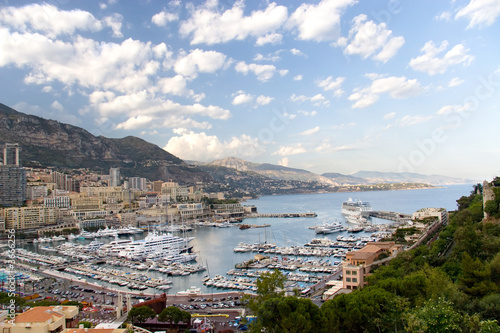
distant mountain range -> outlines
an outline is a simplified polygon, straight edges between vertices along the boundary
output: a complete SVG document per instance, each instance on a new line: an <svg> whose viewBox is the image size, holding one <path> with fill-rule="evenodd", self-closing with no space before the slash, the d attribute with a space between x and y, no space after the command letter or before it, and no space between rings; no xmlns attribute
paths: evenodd
<svg viewBox="0 0 500 333"><path fill-rule="evenodd" d="M80 127L70 125L19 112L3 104L0 104L0 142L19 143L22 149L22 162L24 166L56 167L73 169L80 168L87 168L108 173L110 167L119 167L122 174L126 176L138 176L147 178L151 180L164 180L175 179L179 182L192 183L198 181L211 181L212 179L208 174L190 165L159 147L136 137L130 136L119 139L108 138L101 136L95 136Z"/></svg>
<svg viewBox="0 0 500 333"><path fill-rule="evenodd" d="M338 173L326 173L319 175L305 170L292 168L265 163L262 164L250 162L234 157L228 157L221 159L212 161L207 163L197 162L191 162L200 165L217 166L235 169L239 171L248 172L253 172L272 179L307 181L313 181L334 186L375 184L386 183L424 183L438 186L442 185L463 184L470 184L476 182L469 179L451 177L436 175L425 175L414 173L398 173L390 172L360 171L350 175L346 175Z"/></svg>
<svg viewBox="0 0 500 333"><path fill-rule="evenodd" d="M230 178L234 181L244 179L249 192L254 185L262 190L267 180L317 183L327 186L361 185L387 183L423 183L436 185L475 183L473 180L434 175L429 176L413 173L400 173L360 171L350 175L335 173L326 173L319 175L305 170L264 163L252 163L232 156L210 162L186 162L153 144L133 136L117 139L95 136L79 127L22 113L0 103L0 142L19 143L22 149L22 161L25 166L57 167L74 169L87 168L107 173L110 167L119 167L123 176L138 176L154 180L174 180L180 183L192 183L200 181L207 183ZM235 182L233 187L237 188L240 183Z"/></svg>

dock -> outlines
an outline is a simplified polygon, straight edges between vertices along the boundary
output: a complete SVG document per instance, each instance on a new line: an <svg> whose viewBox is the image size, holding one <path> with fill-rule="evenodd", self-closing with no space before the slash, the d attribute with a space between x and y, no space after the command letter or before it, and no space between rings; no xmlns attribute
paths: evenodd
<svg viewBox="0 0 500 333"><path fill-rule="evenodd" d="M305 213L256 213L247 215L246 217L251 218L261 218L259 217L268 218L312 218L317 217L317 214L313 212L309 212Z"/></svg>
<svg viewBox="0 0 500 333"><path fill-rule="evenodd" d="M386 211L365 211L367 212L362 212L362 217L363 217L367 218L372 217L399 222L404 222L412 219L412 215L408 214Z"/></svg>

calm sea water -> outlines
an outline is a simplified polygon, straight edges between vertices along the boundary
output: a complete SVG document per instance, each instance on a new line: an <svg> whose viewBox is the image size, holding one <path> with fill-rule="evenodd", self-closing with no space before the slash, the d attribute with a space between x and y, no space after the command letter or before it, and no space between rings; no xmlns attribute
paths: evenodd
<svg viewBox="0 0 500 333"><path fill-rule="evenodd" d="M208 273L211 277L217 274L225 275L227 271L233 268L236 263L253 258L254 253L234 253L233 249L239 242L252 243L266 242L275 243L279 246L303 245L316 237L315 232L308 227L336 220L346 223L341 214L341 203L351 198L370 202L374 210L383 210L410 214L421 208L432 207L445 208L449 210L457 209L456 200L463 195L468 195L472 189L472 185L456 185L439 188L419 190L386 191L289 195L266 196L258 199L246 201L243 205L255 205L259 213L303 213L312 211L317 214L317 218L257 218L245 219L243 223L252 224L270 224L271 227L240 230L237 223L231 228L197 227L185 235L195 237L191 244L199 255L197 262L207 266L208 271L183 277L171 277L174 283L168 294L187 289L191 286L201 287L203 292L211 293L218 290L202 286L201 278ZM338 233L325 236L333 239L337 237ZM149 272L153 276L162 276L157 272ZM387 223L387 221L375 220L374 223ZM146 290L152 293L154 290Z"/></svg>

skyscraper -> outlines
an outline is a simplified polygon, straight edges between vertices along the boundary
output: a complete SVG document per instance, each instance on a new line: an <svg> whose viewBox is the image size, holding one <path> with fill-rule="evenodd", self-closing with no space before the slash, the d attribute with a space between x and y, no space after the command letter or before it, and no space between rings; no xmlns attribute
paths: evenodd
<svg viewBox="0 0 500 333"><path fill-rule="evenodd" d="M6 143L3 152L3 165L0 165L0 206L6 207L13 206L22 206L26 198L26 174L24 169L20 165L20 148L18 144L14 144Z"/></svg>
<svg viewBox="0 0 500 333"><path fill-rule="evenodd" d="M110 168L110 181L109 185L110 187L117 186L121 185L120 178L120 173L119 168Z"/></svg>

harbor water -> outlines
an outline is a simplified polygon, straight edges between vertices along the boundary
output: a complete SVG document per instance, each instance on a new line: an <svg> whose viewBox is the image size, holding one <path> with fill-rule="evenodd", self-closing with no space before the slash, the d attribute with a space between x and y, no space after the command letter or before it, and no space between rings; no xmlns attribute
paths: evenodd
<svg viewBox="0 0 500 333"><path fill-rule="evenodd" d="M472 185L455 185L440 188L415 190L358 192L264 196L258 199L246 201L243 205L255 205L259 213L300 213L315 212L318 217L278 218L246 218L243 223L253 225L270 225L269 227L240 230L237 222L228 228L222 228L203 226L194 227L193 230L178 235L196 237L191 243L194 252L198 253L197 262L207 267L206 271L184 276L168 276L173 281L172 288L165 292L172 294L189 288L193 286L200 287L203 293L220 292L220 290L202 285L202 280L204 276L226 275L228 271L235 268L235 264L253 258L255 253L251 252L237 253L232 250L241 242L250 244L257 243L273 243L279 246L301 246L320 236L334 240L339 235L347 235L347 231L325 235L317 235L310 227L328 222L338 221L348 226L341 213L341 203L351 198L370 202L373 210L388 211L410 214L421 208L432 207L444 208L450 211L457 209L456 200L465 195L469 195L472 189ZM39 249L40 245L28 244L24 248L32 251L44 253ZM152 277L168 277L157 271L142 272ZM162 291L150 288L143 292L150 294L158 294ZM388 221L374 219L373 223L391 223ZM101 281L85 278L90 282L97 282L102 285L107 285ZM112 286L113 288L128 291L127 287ZM331 261L339 261L339 258L330 257L325 259ZM91 243L89 239L84 241L73 241L83 244ZM138 235L136 239L146 236ZM125 272L129 268L122 268ZM369 233L362 232L361 235Z"/></svg>

